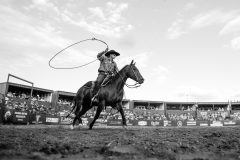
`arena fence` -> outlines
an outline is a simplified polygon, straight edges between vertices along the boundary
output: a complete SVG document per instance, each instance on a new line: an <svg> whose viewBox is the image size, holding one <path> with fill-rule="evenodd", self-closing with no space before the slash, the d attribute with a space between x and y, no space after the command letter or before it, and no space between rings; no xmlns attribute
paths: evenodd
<svg viewBox="0 0 240 160"><path fill-rule="evenodd" d="M52 114L39 113L35 114L25 111L7 110L4 115L4 119L5 123L20 124L32 124L61 125L71 125L74 117L72 116L66 119L66 115ZM162 120L147 120L143 118L139 118L141 119L127 119L127 125L132 126L153 126L158 127L156 126L162 127L177 126L175 127L192 126L225 126L233 126L240 125L240 120L216 120L218 121L212 120L188 120L190 119L182 120L170 120L166 119ZM122 125L122 121L121 116L118 116L118 118L107 116L102 116L96 121L95 126L118 126ZM89 124L93 119L93 117L83 117L82 120L83 120L83 124L81 125L89 125Z"/></svg>

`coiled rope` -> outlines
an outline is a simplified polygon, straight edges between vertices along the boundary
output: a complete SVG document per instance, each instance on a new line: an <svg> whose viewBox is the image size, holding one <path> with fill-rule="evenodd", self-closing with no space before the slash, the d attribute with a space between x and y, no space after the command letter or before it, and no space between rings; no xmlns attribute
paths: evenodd
<svg viewBox="0 0 240 160"><path fill-rule="evenodd" d="M83 67L92 63L96 61L97 59L94 60L89 62L82 65L71 67L56 67L51 64L51 61L58 55L67 49L73 46L83 42L93 40L98 41L105 44L106 46L106 50L108 47L107 43L99 39L93 38L90 39L87 39L79 41L68 46L58 52L49 60L48 64L51 68L56 69L75 69Z"/></svg>

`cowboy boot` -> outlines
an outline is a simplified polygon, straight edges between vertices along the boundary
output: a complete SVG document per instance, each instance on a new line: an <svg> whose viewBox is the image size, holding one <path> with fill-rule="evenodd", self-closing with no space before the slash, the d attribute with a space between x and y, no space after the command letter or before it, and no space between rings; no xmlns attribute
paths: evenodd
<svg viewBox="0 0 240 160"><path fill-rule="evenodd" d="M98 85L96 83L92 91L92 93L91 106L93 102L96 98L98 94L99 88L98 90Z"/></svg>

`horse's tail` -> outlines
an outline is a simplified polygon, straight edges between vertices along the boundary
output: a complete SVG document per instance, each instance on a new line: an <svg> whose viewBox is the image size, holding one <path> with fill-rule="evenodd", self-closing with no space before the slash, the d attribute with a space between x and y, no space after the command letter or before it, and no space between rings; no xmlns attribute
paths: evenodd
<svg viewBox="0 0 240 160"><path fill-rule="evenodd" d="M76 106L76 100L74 98L73 103L72 110L70 111L66 117L67 118L68 118L75 108Z"/></svg>

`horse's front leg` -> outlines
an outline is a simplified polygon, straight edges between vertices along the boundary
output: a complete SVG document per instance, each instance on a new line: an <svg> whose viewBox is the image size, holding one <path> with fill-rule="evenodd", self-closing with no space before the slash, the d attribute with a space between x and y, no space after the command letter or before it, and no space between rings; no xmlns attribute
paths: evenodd
<svg viewBox="0 0 240 160"><path fill-rule="evenodd" d="M117 109L120 113L122 117L122 122L123 126L127 126L126 121L126 120L123 109L122 102L118 102L120 103L117 103L116 108L117 106Z"/></svg>
<svg viewBox="0 0 240 160"><path fill-rule="evenodd" d="M101 112L105 105L106 104L100 103L102 104L99 103L96 113L92 122L90 123L89 128L91 130L95 122L99 117Z"/></svg>

